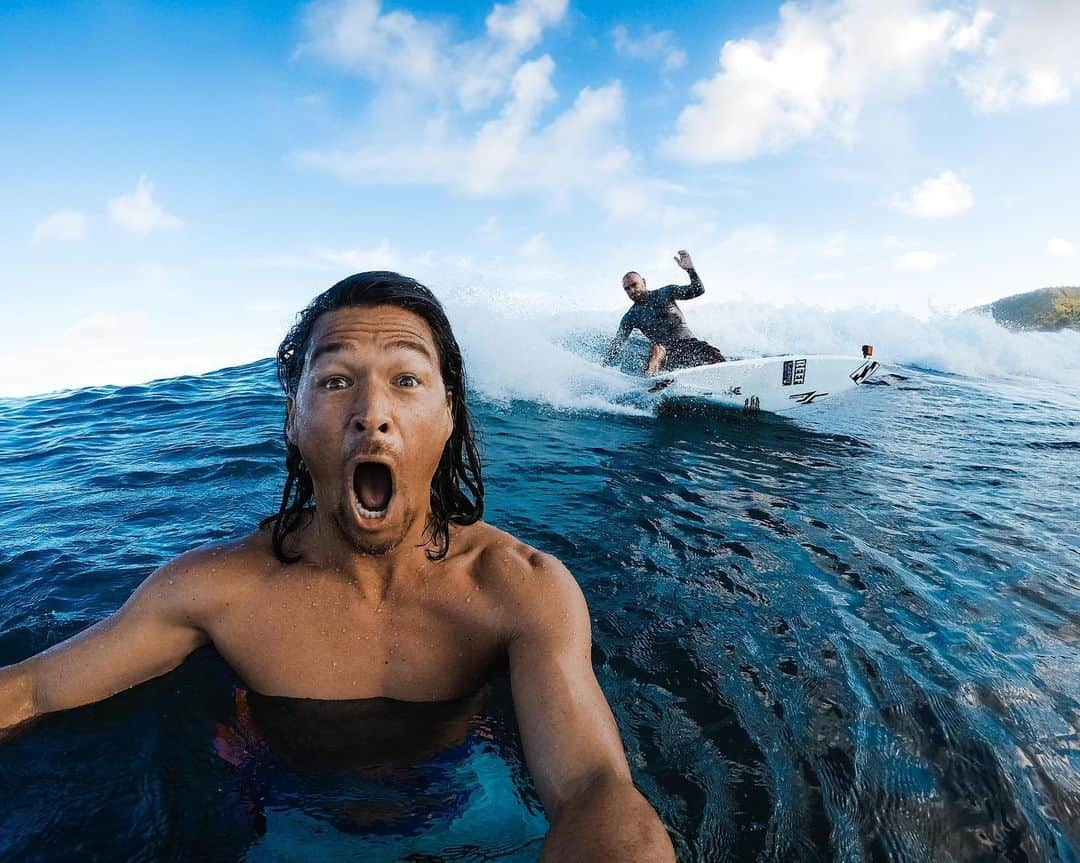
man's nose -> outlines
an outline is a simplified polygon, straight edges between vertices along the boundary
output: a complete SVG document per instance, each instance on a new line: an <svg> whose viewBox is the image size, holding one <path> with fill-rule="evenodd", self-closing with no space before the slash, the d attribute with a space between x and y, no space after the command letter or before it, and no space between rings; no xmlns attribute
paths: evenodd
<svg viewBox="0 0 1080 863"><path fill-rule="evenodd" d="M357 393L353 408L352 423L356 430L369 434L387 434L391 430L392 424L388 399L382 388L374 384L357 386Z"/></svg>

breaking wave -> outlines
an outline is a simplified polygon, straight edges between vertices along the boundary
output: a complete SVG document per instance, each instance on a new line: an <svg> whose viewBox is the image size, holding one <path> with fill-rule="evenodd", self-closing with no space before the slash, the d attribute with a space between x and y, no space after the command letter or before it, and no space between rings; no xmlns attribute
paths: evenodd
<svg viewBox="0 0 1080 863"><path fill-rule="evenodd" d="M861 344L874 344L875 356L887 366L946 373L989 382L1071 383L1080 377L1080 332L1012 332L1001 327L987 317L973 314L939 315L924 320L898 311L862 308L835 310L798 306L781 307L744 303L710 303L683 307L693 332L721 348L730 357L751 357L793 353L858 355ZM473 299L448 301L447 309L463 347L472 380L483 396L498 401L528 400L563 408L640 411L641 380L636 376L645 355L644 341L632 340L618 367L606 368L600 362L619 319L620 311L579 311L554 314L513 308L505 313L491 311L500 304Z"/></svg>

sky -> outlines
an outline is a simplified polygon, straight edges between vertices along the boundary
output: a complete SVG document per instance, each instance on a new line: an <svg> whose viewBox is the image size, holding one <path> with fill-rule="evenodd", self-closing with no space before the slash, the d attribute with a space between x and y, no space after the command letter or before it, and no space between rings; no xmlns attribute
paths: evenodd
<svg viewBox="0 0 1080 863"><path fill-rule="evenodd" d="M0 348L0 397L198 372L271 355L296 311L337 279L364 269L395 269L420 278L443 297L470 297L522 315L610 309L613 329L625 302L619 278L635 268L654 286L680 280L671 255L689 248L712 301L898 310L923 319L1047 285L1080 285L1080 51L1080 3L1069 0L759 2L655 4L565 0L437 3L324 0L308 3L6 2L0 19L0 168L5 204L0 209L0 307L8 328Z"/></svg>

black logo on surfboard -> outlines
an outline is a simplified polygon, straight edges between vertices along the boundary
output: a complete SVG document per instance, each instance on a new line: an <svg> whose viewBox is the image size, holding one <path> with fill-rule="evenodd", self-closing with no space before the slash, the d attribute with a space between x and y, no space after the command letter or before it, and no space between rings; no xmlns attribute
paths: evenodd
<svg viewBox="0 0 1080 863"><path fill-rule="evenodd" d="M826 396L830 393L827 392L810 391L803 393L789 395L789 399L797 401L800 404L811 404L816 400Z"/></svg>
<svg viewBox="0 0 1080 863"><path fill-rule="evenodd" d="M857 384L861 383L872 374L878 367L878 363L874 361L867 361L860 366L853 372L849 376L852 381Z"/></svg>
<svg viewBox="0 0 1080 863"><path fill-rule="evenodd" d="M788 360L783 362L782 383L783 386L796 385L802 385L805 381L806 363L806 359L800 359L796 360Z"/></svg>

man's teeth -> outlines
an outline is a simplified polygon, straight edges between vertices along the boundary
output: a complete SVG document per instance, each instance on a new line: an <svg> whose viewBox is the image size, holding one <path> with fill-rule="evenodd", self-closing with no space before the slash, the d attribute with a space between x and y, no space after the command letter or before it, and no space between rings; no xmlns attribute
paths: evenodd
<svg viewBox="0 0 1080 863"><path fill-rule="evenodd" d="M387 511L387 506L379 510L371 510L367 508L361 503L358 500L357 505L360 513L363 517L372 519L384 517Z"/></svg>

